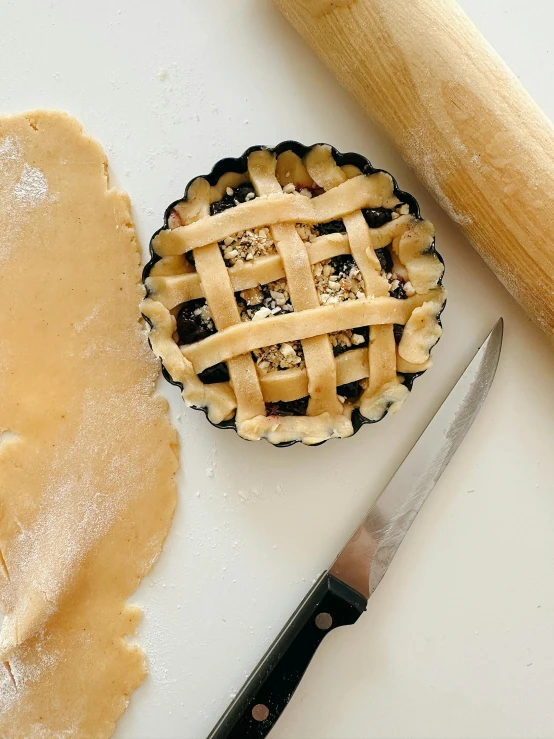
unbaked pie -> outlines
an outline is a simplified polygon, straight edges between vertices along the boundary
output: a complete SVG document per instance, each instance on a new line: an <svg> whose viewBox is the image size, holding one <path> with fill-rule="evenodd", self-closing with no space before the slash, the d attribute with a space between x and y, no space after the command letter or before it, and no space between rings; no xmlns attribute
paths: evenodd
<svg viewBox="0 0 554 739"><path fill-rule="evenodd" d="M267 439L274 444L301 442L314 445L329 438L350 436L365 422L375 422L400 408L416 376L431 366L430 351L441 335L440 315L446 298L442 284L443 264L434 247L434 226L421 218L414 197L400 191L390 174L374 169L365 158L355 154L341 154L325 144L306 147L287 141L274 149L255 147L240 158L222 160L209 175L191 180L184 197L167 208L164 227L151 238L151 260L145 269L146 298L141 309L149 324L151 349L161 358L166 377L181 387L186 404L204 409L214 425L234 426L241 437L251 440Z"/></svg>

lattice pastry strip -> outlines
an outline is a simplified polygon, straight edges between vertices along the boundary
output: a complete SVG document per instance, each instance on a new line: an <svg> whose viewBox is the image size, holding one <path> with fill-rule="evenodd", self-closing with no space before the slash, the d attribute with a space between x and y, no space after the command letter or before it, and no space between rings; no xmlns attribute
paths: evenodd
<svg viewBox="0 0 554 739"><path fill-rule="evenodd" d="M264 400L269 403L288 402L294 401L304 397L308 394L308 382L306 370L294 368L280 372L274 372L263 375L260 379ZM366 347L346 352L335 358L337 385L342 386L362 380L369 377L369 355ZM421 364L410 364L397 355L397 371L410 374L421 372L431 367L431 361Z"/></svg>
<svg viewBox="0 0 554 739"><path fill-rule="evenodd" d="M271 230L282 263L291 297L291 301L295 311L302 311L316 308L320 305L313 281L310 259L305 246L292 223L271 225ZM336 372L332 349L326 336L312 336L303 340L302 345L308 378L308 393L310 397L307 414L313 416L323 413L342 414L342 406L337 397L336 388ZM261 150L252 153L248 160L248 167L253 184L259 194L268 196L282 193L282 189L276 177L276 157L268 151Z"/></svg>
<svg viewBox="0 0 554 739"><path fill-rule="evenodd" d="M229 276L218 243L213 243L194 250L195 265L212 318L218 331L222 331L228 327L241 322ZM243 354L229 359L227 363L231 384L236 400L236 412L237 422L261 414L265 414L265 406L258 378L251 355ZM190 202L195 204L195 217L202 218L210 217L210 191L206 180L197 180L191 188Z"/></svg>
<svg viewBox="0 0 554 739"><path fill-rule="evenodd" d="M378 207L393 207L399 203L393 194L390 177L379 171L370 178L363 175L350 179L333 189L313 199L301 198L289 193L275 194L262 198L257 198L238 205L234 208L171 230L161 231L155 238L153 243L156 253L162 256L179 255L209 243L219 242L224 238L240 231L287 222L317 224L335 219L361 208Z"/></svg>
<svg viewBox="0 0 554 739"><path fill-rule="evenodd" d="M389 284L385 276L381 274L381 266L372 246L370 229L362 211L358 210L342 217L348 236L351 253L363 277L366 297L372 298L383 297L389 294ZM396 375L396 349L392 324L386 325L372 326L369 347L369 383L362 396L361 405L367 406L368 400L384 388L394 384L398 385L398 404L409 394L407 388L400 383ZM339 186L347 180L348 176L334 161L330 147L316 145L306 158L308 172L318 184L326 189ZM349 173L353 176L359 175L358 171Z"/></svg>
<svg viewBox="0 0 554 739"><path fill-rule="evenodd" d="M413 348L404 358L415 363L422 363L428 359L429 351L426 347L430 317L436 315L444 301L444 291L439 290L421 295L417 295L402 301L387 297L349 301L336 305L328 305L280 316L270 316L263 320L237 324L229 327L226 331L214 334L201 341L182 348L182 352L193 364L196 371L202 372L209 367L233 357L267 345L280 344L350 329L365 325L395 324L405 326L410 333L409 346ZM421 306L423 313L415 312ZM400 341L399 350L403 347ZM417 320L412 320L415 314Z"/></svg>
<svg viewBox="0 0 554 739"><path fill-rule="evenodd" d="M203 290L215 325L219 332L241 321L231 284L218 244L212 244L195 250L195 264L203 286ZM255 366L251 355L247 353L230 358L227 363L231 384L235 394L237 403L237 422L265 413L265 406Z"/></svg>
<svg viewBox="0 0 554 739"><path fill-rule="evenodd" d="M181 259L181 257L166 257L154 265L146 282L150 295L170 309L182 303L204 297L199 275L193 271L168 272L165 260ZM280 256L276 253L248 262L232 266L228 271L234 291L242 291L273 282L285 277L285 270ZM312 242L305 245L311 265L334 257L351 253L347 234L332 234L328 236L321 236Z"/></svg>
<svg viewBox="0 0 554 739"><path fill-rule="evenodd" d="M219 177L198 178L188 187L186 197L170 208L165 227L151 241L155 253L146 282L149 293L142 310L151 324L150 343L174 381L181 383L186 403L206 407L212 422L234 418L238 433L247 439L267 438L274 443L299 440L312 444L333 436L349 436L363 419L374 421L399 408L409 390L403 379L430 367L429 351L441 334L438 318L446 296L440 284L443 267L433 248L433 226L412 215L399 198L388 173L370 171L359 156L337 163L331 147L317 146L299 152L283 146L276 153L256 149ZM271 365L292 354L294 361Z"/></svg>

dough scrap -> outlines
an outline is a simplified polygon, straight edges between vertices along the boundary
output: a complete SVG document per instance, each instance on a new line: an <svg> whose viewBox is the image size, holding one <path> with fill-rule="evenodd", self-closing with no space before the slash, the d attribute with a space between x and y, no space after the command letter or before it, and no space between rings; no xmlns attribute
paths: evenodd
<svg viewBox="0 0 554 739"><path fill-rule="evenodd" d="M167 402L153 391L159 367L148 347L138 307L142 294L139 253L127 195L108 188L106 159L99 145L83 134L79 123L63 112L38 112L0 119L0 607L5 615L0 634L0 736L4 739L99 739L110 737L132 693L145 677L145 659L138 646L125 641L135 633L141 611L125 602L158 557L172 519L176 495L174 477L178 464L177 435L167 419Z"/></svg>

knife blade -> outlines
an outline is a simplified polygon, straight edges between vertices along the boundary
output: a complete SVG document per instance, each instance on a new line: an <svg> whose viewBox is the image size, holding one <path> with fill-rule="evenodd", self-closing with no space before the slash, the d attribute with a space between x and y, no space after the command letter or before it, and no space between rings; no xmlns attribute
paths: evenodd
<svg viewBox="0 0 554 739"><path fill-rule="evenodd" d="M439 409L328 570L321 575L279 634L263 658L210 734L208 739L261 739L267 736L290 700L321 641L334 628L355 623L367 607L368 599L384 576L389 565L417 514L467 433L480 410L494 379L502 345L503 321L500 318Z"/></svg>

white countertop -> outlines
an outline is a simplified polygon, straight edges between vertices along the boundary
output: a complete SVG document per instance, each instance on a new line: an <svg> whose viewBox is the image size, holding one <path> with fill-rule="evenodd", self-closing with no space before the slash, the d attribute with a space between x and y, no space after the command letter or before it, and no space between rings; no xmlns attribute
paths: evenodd
<svg viewBox="0 0 554 739"><path fill-rule="evenodd" d="M315 448L274 449L267 443L251 444L209 425L203 415L183 407L177 390L163 383L182 442L179 505L163 556L134 598L146 611L137 639L146 650L152 674L136 693L116 732L117 739L203 739L316 576L326 566L394 470L498 316L506 318L505 344L498 375L482 412L415 523L362 619L353 627L338 630L326 638L291 703L271 735L272 739L554 738L554 454L553 353L543 335L532 324L384 139L266 0L160 0L156 3L101 0L88 5L65 0L4 0L0 46L3 114L40 107L63 108L78 117L109 154L112 182L130 192L144 252L167 204L179 197L190 178L208 171L221 156L239 156L247 146L292 138L307 143L327 141L343 151L358 151L395 175L400 185L418 197L424 215L436 224L438 249L446 260L449 299L444 318L445 335L434 352L435 367L419 380L402 413L362 430L352 439ZM552 39L554 5L546 0L464 0L460 2L549 115L554 118Z"/></svg>

